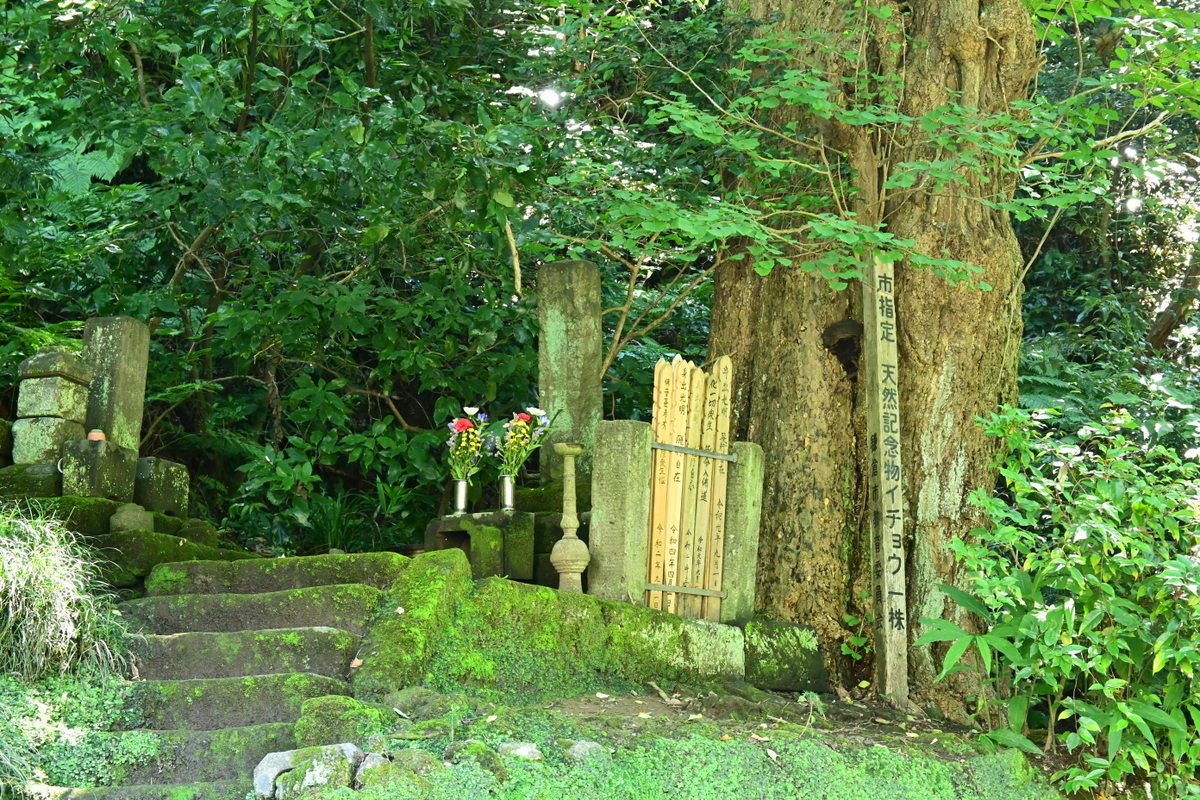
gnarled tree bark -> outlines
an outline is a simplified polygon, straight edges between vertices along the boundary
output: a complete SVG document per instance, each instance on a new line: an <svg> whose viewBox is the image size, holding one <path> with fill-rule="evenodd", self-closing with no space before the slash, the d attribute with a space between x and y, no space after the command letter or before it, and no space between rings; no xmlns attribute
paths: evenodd
<svg viewBox="0 0 1200 800"><path fill-rule="evenodd" d="M935 584L956 581L956 562L947 544L955 537L968 535L982 520L968 498L973 490L994 485L993 446L975 420L1013 398L1021 332L1021 255L1008 215L979 200L1012 197L1012 172L979 153L980 167L961 169L961 183L935 190L922 180L901 196L884 191L884 181L901 163L937 157L918 127L882 136L878 130L814 121L815 136L843 154L855 180L855 218L915 241L922 252L961 260L980 268L990 291L953 284L926 270L897 264L897 292L910 641L918 636L920 617L954 617L959 613ZM765 447L767 467L757 600L761 614L812 625L833 656L846 636L844 613L869 613L870 553L866 535L867 451L863 388L853 369L821 341L826 328L845 319L862 320L858 286L834 292L823 278L794 266L760 278L738 262L728 262L717 272L710 356L733 355L737 382L737 433ZM839 53L821 57L825 78L846 86L847 102L852 102L851 70L863 65L873 74L899 79L899 111L916 119L943 105L956 104L987 112L1003 112L1025 95L1037 67L1032 24L1020 0L918 0L893 4L888 26L873 16L846 15L852 4L805 0L749 0L751 14L800 34L812 30L858 46L856 60ZM914 698L934 697L929 688L940 664L928 647L909 651ZM842 38L852 24L860 27L854 37Z"/></svg>

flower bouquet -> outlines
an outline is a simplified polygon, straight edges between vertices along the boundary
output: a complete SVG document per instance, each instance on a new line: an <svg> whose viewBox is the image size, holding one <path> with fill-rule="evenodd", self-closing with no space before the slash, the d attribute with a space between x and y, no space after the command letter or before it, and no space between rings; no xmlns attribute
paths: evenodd
<svg viewBox="0 0 1200 800"><path fill-rule="evenodd" d="M539 448L551 426L551 420L542 409L531 407L522 412L514 413L513 417L502 425L503 433L489 435L489 449L500 462L500 475L514 477L531 454Z"/></svg>
<svg viewBox="0 0 1200 800"><path fill-rule="evenodd" d="M451 433L447 443L449 449L448 462L452 479L468 482L472 476L479 471L483 452L483 426L487 421L487 415L475 407L463 407L465 416L455 419L448 424Z"/></svg>

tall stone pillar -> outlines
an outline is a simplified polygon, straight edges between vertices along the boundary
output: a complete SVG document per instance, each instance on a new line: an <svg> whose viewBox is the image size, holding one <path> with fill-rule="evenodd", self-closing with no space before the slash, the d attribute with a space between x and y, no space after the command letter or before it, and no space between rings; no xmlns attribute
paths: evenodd
<svg viewBox="0 0 1200 800"><path fill-rule="evenodd" d="M539 322L539 404L555 421L541 452L541 475L544 483L559 483L563 476L562 457L555 454L553 444L560 442L583 443L585 450L575 464L582 479L591 474L596 425L602 417L601 368L603 357L600 296L600 276L598 267L589 261L564 261L544 264L538 272Z"/></svg>
<svg viewBox="0 0 1200 800"><path fill-rule="evenodd" d="M86 428L103 430L111 444L134 451L135 457L140 443L149 343L149 329L144 323L129 317L103 317L88 319L84 332L84 358L94 370L88 400Z"/></svg>

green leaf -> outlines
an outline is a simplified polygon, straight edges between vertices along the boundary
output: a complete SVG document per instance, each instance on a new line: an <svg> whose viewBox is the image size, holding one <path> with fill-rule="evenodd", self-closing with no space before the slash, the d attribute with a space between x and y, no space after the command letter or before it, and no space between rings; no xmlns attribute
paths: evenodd
<svg viewBox="0 0 1200 800"><path fill-rule="evenodd" d="M1024 728L1026 722L1029 704L1029 696L1024 694L1018 694L1007 700L1007 714L1010 729L1016 732L1021 732Z"/></svg>
<svg viewBox="0 0 1200 800"><path fill-rule="evenodd" d="M502 189L498 189L493 192L492 199L500 205L509 208L513 208L516 204L514 198L507 190Z"/></svg>
<svg viewBox="0 0 1200 800"><path fill-rule="evenodd" d="M984 734L984 737L1003 747L1015 748L1031 755L1038 755L1042 754L1041 748L1031 740L1014 730L1002 728Z"/></svg>
<svg viewBox="0 0 1200 800"><path fill-rule="evenodd" d="M956 587L944 584L938 584L939 588L953 599L957 604L985 620L990 620L991 614L984 604L977 598L970 594Z"/></svg>
<svg viewBox="0 0 1200 800"><path fill-rule="evenodd" d="M974 640L974 636L969 635L954 642L947 651L943 664L942 670L938 677L939 680L945 677L957 664L971 644Z"/></svg>

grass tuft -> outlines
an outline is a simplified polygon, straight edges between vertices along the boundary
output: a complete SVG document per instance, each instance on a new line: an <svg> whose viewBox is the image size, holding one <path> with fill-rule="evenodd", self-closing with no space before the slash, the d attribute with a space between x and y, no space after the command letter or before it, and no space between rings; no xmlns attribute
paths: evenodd
<svg viewBox="0 0 1200 800"><path fill-rule="evenodd" d="M33 503L0 504L0 673L12 674L28 682L87 668L107 672L124 672L128 662L124 646L129 635L111 609L112 597L99 578L98 559L77 534L69 530L61 521L44 516Z"/></svg>

